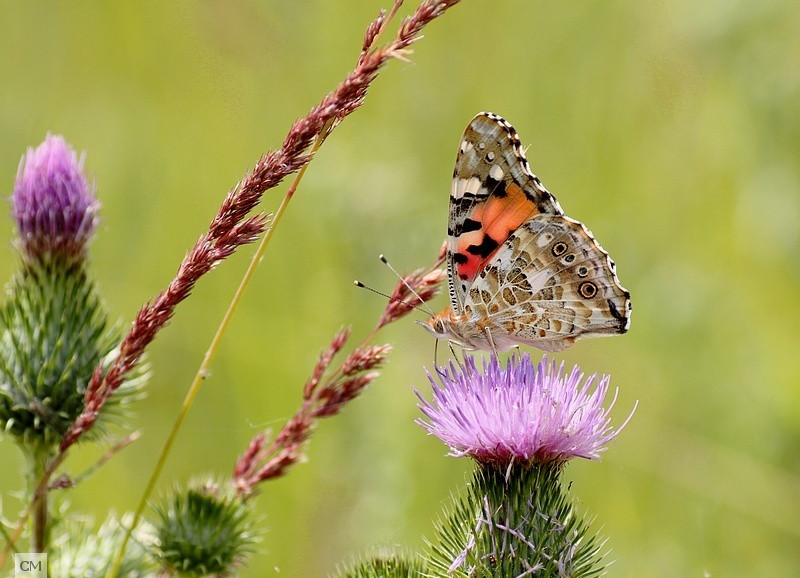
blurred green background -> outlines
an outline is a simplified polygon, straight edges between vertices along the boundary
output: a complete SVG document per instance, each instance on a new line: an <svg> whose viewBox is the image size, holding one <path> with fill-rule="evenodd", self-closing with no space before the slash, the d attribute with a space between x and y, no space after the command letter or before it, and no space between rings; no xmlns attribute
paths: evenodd
<svg viewBox="0 0 800 578"><path fill-rule="evenodd" d="M206 473L226 476L253 433L279 427L294 411L318 353L342 324L352 324L356 339L373 327L384 300L352 287L354 277L387 292L396 280L376 259L381 252L404 271L433 261L444 237L452 165L462 129L475 113L487 109L507 117L519 131L533 168L571 216L585 221L617 262L621 281L633 294L632 332L620 338L584 341L558 357L592 372L610 373L620 395L614 414L618 424L638 399L636 416L600 462L571 463L563 477L609 541L612 576L800 576L800 92L800 5L794 0L675 0L668 2L465 1L427 28L409 63L392 62L375 83L363 107L344 122L314 160L232 325L179 439L160 488ZM100 3L1 2L0 17L0 192L10 195L20 156L52 130L83 151L103 205L101 226L92 248L93 272L113 315L127 325L140 305L164 287L228 190L264 151L279 146L292 121L306 113L354 65L366 25L388 1L267 1ZM419 415L411 386L427 387L422 367L433 363L433 342L409 317L380 336L396 347L382 378L340 416L319 424L306 462L264 488L256 506L266 532L244 576L320 576L375 545L420 547L448 494L464 484L470 463L445 456L446 448L412 422ZM249 246L203 280L150 350L153 373L148 398L136 406L133 424L144 436L70 494L73 510L103 516L133 509L192 377L253 249ZM0 445L0 483L5 517L16 517L22 457L7 438ZM17 268L10 220L0 220L0 280ZM86 445L73 454L68 469L75 474L96 460L102 449ZM264 197L264 209L275 209L286 185Z"/></svg>

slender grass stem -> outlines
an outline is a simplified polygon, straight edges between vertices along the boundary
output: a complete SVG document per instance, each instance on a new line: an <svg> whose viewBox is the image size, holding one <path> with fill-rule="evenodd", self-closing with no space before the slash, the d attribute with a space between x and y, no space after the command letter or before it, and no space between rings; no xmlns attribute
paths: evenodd
<svg viewBox="0 0 800 578"><path fill-rule="evenodd" d="M209 368L230 323L253 276L258 265L261 261L276 227L286 210L310 163L310 161L299 170L288 189L275 213L272 221L253 256L213 337L186 395L151 476L134 513L133 519L115 559L109 578L117 577L126 547L133 531L137 526L150 497L162 472L181 426L199 391L200 385L208 374ZM329 132L324 129L317 138L311 150L312 157L320 147Z"/></svg>

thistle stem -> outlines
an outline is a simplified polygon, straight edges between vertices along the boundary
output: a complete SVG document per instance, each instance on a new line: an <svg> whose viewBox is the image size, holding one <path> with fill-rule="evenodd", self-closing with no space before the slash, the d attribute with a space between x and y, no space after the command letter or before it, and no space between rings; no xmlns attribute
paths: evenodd
<svg viewBox="0 0 800 578"><path fill-rule="evenodd" d="M29 457L29 493L34 506L31 520L32 524L31 547L32 552L47 552L49 529L49 507L48 496L46 491L39 494L39 488L40 480L45 476L49 459L51 455L46 448L38 447L31 450Z"/></svg>
<svg viewBox="0 0 800 578"><path fill-rule="evenodd" d="M9 553L18 551L16 547L16 542L21 535L26 522L39 502L44 496L48 490L49 481L55 471L63 462L66 456L66 451L60 451L41 474L36 486L32 493L31 499L19 519L13 533L7 539L6 544L0 556L0 567L1 569L4 565ZM7 532L3 531L4 536L7 536Z"/></svg>

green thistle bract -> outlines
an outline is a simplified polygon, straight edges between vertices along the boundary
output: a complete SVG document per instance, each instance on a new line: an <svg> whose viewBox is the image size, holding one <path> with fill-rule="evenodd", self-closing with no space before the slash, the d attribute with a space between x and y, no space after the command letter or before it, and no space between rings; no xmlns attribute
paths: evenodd
<svg viewBox="0 0 800 578"><path fill-rule="evenodd" d="M86 386L96 366L111 353L117 338L116 333L108 328L107 316L94 286L79 263L64 267L64 262L54 263L39 261L24 266L7 287L7 298L0 306L0 421L5 431L23 443L50 447L56 445L83 408L83 397Z"/></svg>
<svg viewBox="0 0 800 578"><path fill-rule="evenodd" d="M434 576L470 577L475 576L512 577L517 576L556 577L567 576L594 576L602 573L602 541L588 531L588 524L576 513L569 497L563 492L559 480L561 466L551 463L535 463L529 466L516 465L504 470L490 465L477 468L473 480L462 497L456 498L447 515L437 525L438 540L431 543L428 564Z"/></svg>

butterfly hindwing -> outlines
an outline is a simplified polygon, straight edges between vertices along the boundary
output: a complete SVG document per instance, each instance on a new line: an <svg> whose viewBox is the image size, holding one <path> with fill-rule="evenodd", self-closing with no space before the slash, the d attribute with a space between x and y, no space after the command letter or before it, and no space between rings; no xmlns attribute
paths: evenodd
<svg viewBox="0 0 800 578"><path fill-rule="evenodd" d="M614 263L583 224L567 217L556 215L540 215L525 223L509 237L471 287L465 303L469 310L482 312L492 328L492 338L501 348L507 344L526 343L552 351L564 349L580 336L625 333L630 321L630 294L618 283Z"/></svg>

